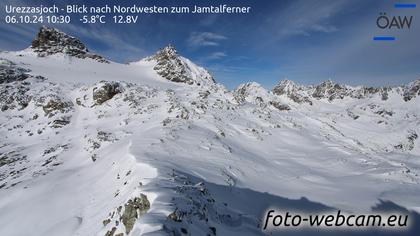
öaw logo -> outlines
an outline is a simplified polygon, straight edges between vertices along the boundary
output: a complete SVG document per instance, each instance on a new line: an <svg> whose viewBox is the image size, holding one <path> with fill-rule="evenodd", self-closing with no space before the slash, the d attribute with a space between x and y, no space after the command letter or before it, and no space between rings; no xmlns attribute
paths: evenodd
<svg viewBox="0 0 420 236"><path fill-rule="evenodd" d="M410 17L404 16L395 16L389 17L384 13L380 13L380 15L377 19L377 26L382 29L402 29L406 28L410 29L413 17L414 16L408 16Z"/></svg>
<svg viewBox="0 0 420 236"><path fill-rule="evenodd" d="M381 12L377 18L376 23L377 27L383 30L399 30L410 29L412 24L412 22L414 17L405 15L389 16L384 12ZM407 4L397 3L393 6L398 9L409 9L416 8L416 4ZM396 37L392 36L376 36L372 39L378 41L391 41L396 40Z"/></svg>

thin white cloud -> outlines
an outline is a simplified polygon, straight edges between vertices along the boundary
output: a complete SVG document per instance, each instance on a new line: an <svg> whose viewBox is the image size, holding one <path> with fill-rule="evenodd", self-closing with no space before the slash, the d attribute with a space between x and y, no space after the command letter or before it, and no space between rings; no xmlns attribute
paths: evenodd
<svg viewBox="0 0 420 236"><path fill-rule="evenodd" d="M113 56L117 55L117 59L128 61L136 60L144 57L149 54L139 45L132 44L129 36L125 35L118 34L106 28L96 27L84 28L76 26L69 24L60 28L67 33L70 31L76 33L74 36L81 36L99 42L106 44L109 48L105 50L104 49L100 50L103 55ZM124 56L126 58L121 58Z"/></svg>
<svg viewBox="0 0 420 236"><path fill-rule="evenodd" d="M328 33L339 31L338 30L335 26L331 25L324 25L318 24L314 24L310 29L315 32L319 32Z"/></svg>
<svg viewBox="0 0 420 236"><path fill-rule="evenodd" d="M218 60L223 58L227 56L227 54L223 52L214 52L210 54L207 58L209 60Z"/></svg>
<svg viewBox="0 0 420 236"><path fill-rule="evenodd" d="M193 48L211 46L216 46L220 45L220 42L227 39L227 37L222 35L210 32L192 32L189 37L187 41L188 45L189 46Z"/></svg>
<svg viewBox="0 0 420 236"><path fill-rule="evenodd" d="M321 32L322 33L330 33L338 31L337 27L332 24L331 19L343 10L349 3L348 1L339 0L321 1L311 1L297 0L288 6L275 14L268 17L267 24L271 25L270 32L276 32L274 35L274 39L281 39L297 35L309 36L313 33Z"/></svg>

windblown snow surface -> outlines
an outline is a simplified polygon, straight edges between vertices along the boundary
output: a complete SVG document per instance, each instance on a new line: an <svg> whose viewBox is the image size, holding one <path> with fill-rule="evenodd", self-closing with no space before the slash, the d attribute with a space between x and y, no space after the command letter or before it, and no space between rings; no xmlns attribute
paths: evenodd
<svg viewBox="0 0 420 236"><path fill-rule="evenodd" d="M321 98L299 103L290 98L287 93L278 96L255 83L244 84L232 92L210 80L211 76L204 70L183 57L177 57L185 75L194 80L192 84L170 81L157 68L159 58L150 57L131 64L105 63L89 58L78 58L59 53L40 58L31 48L22 51L0 53L0 67L9 69L8 73L22 73L25 77L1 83L0 142L0 235L262 235L261 224L265 211L270 207L309 211L335 208L350 213L366 213L385 204L415 212L420 211L420 144L417 137L420 132L420 96L415 96L406 102L403 98L403 87L389 88L386 101L378 94L357 98L346 96L336 99ZM301 89L290 81L285 81L287 90L289 85ZM290 234L303 232L287 231L272 234Z"/></svg>

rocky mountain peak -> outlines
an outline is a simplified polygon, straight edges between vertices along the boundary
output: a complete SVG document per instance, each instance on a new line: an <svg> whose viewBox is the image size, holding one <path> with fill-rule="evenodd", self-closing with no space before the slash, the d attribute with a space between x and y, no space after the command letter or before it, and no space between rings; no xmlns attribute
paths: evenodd
<svg viewBox="0 0 420 236"><path fill-rule="evenodd" d="M298 86L295 82L286 79L279 82L272 90L273 94L280 96L284 95L285 96L289 98L293 101L297 103L307 103L312 104L312 103L309 98L308 92L309 88L299 85Z"/></svg>
<svg viewBox="0 0 420 236"><path fill-rule="evenodd" d="M296 85L294 81L287 79L283 79L285 80L281 80L278 84L278 85L289 86L294 86Z"/></svg>
<svg viewBox="0 0 420 236"><path fill-rule="evenodd" d="M153 68L158 74L164 78L173 82L184 83L191 85L193 84L200 85L206 83L214 84L215 82L212 76L203 68L196 65L189 60L179 55L177 51L173 45L169 45L159 50L155 55L153 55L145 60L152 61L156 61L157 65Z"/></svg>
<svg viewBox="0 0 420 236"><path fill-rule="evenodd" d="M234 91L234 96L237 102L242 103L246 101L251 102L257 101L258 102L263 102L264 99L268 96L268 92L259 84L255 82L249 82L239 85Z"/></svg>
<svg viewBox="0 0 420 236"><path fill-rule="evenodd" d="M75 57L80 58L89 58L105 63L109 63L107 60L100 56L89 52L88 48L77 38L66 34L62 32L57 29L44 26L42 26L39 31L36 37L32 42L31 49L39 55L37 56L43 57L54 54L61 53Z"/></svg>
<svg viewBox="0 0 420 236"><path fill-rule="evenodd" d="M273 93L279 95L286 94L290 94L294 92L297 88L298 86L295 84L296 83L290 80L286 79L285 80L281 80L273 89Z"/></svg>
<svg viewBox="0 0 420 236"><path fill-rule="evenodd" d="M237 90L249 90L247 91L254 90L260 90L260 89L264 90L264 89L259 83L255 82L248 82L243 84L242 84L238 86Z"/></svg>
<svg viewBox="0 0 420 236"><path fill-rule="evenodd" d="M416 80L411 82L407 85L405 86L403 94L404 101L409 101L413 98L417 96L420 96L420 79L418 79Z"/></svg>
<svg viewBox="0 0 420 236"><path fill-rule="evenodd" d="M315 98L328 98L331 100L335 98L343 98L349 90L344 86L329 80L323 82L315 87L315 90L312 95Z"/></svg>
<svg viewBox="0 0 420 236"><path fill-rule="evenodd" d="M42 26L39 31L36 37L32 42L31 48L38 52L53 53L64 52L65 49L71 49L75 52L84 53L88 52L88 50L84 44L78 39L74 37L68 35L54 28L50 28L45 26Z"/></svg>
<svg viewBox="0 0 420 236"><path fill-rule="evenodd" d="M326 87L332 87L336 85L337 83L334 82L330 79L327 80L322 82L321 81L320 85L317 86Z"/></svg>
<svg viewBox="0 0 420 236"><path fill-rule="evenodd" d="M172 45L170 44L165 47L159 50L156 54L158 54L162 56L166 56L171 57L179 56L177 51L175 47Z"/></svg>
<svg viewBox="0 0 420 236"><path fill-rule="evenodd" d="M244 96L247 97L245 96L253 95L261 93L267 93L267 92L259 83L253 82L248 82L237 86L239 87L235 89L234 92Z"/></svg>

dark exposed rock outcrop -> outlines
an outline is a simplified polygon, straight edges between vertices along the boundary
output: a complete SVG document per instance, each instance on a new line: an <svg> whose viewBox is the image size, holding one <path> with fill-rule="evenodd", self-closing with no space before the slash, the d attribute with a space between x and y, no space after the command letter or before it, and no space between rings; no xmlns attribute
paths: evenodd
<svg viewBox="0 0 420 236"><path fill-rule="evenodd" d="M26 108L33 97L28 92L30 89L30 84L25 82L21 82L16 84L10 85L12 84L5 84L7 85L0 86L0 107L1 111L11 110L12 109L16 109L16 108L20 110Z"/></svg>
<svg viewBox="0 0 420 236"><path fill-rule="evenodd" d="M8 83L18 81L22 81L32 76L29 74L30 70L19 67L14 63L8 60L4 59L0 59L0 84L4 83Z"/></svg>
<svg viewBox="0 0 420 236"><path fill-rule="evenodd" d="M62 53L71 56L79 58L90 58L103 63L108 63L110 62L98 55L91 53L83 43L78 39L74 37L68 35L56 29L43 26L39 31L36 38L32 42L31 47L38 55L38 56L42 57L58 53Z"/></svg>
<svg viewBox="0 0 420 236"><path fill-rule="evenodd" d="M111 99L117 94L121 93L123 90L121 85L117 82L112 82L102 81L98 86L93 89L93 99L96 105L100 105L105 102Z"/></svg>
<svg viewBox="0 0 420 236"><path fill-rule="evenodd" d="M133 228L134 225L136 221L139 217L147 212L150 208L150 203L148 200L146 195L142 194L140 194L140 196L133 199L128 200L128 201L124 206L124 211L121 217L121 220L125 227L127 235L128 235Z"/></svg>
<svg viewBox="0 0 420 236"><path fill-rule="evenodd" d="M158 72L158 74L167 79L174 82L180 82L189 84L193 84L192 79L187 76L185 70L176 50L173 46L170 45L158 51L153 57L157 62L157 64L154 69Z"/></svg>
<svg viewBox="0 0 420 236"><path fill-rule="evenodd" d="M269 104L281 111L286 111L291 110L290 106L286 104L282 104L278 102L274 101L270 101Z"/></svg>
<svg viewBox="0 0 420 236"><path fill-rule="evenodd" d="M406 86L404 88L403 97L404 101L409 101L415 97L418 96L420 96L420 79L419 79L410 83Z"/></svg>
<svg viewBox="0 0 420 236"><path fill-rule="evenodd" d="M215 83L213 78L207 71L202 68L199 68L203 71L194 71L188 64L185 59L183 59L172 45L168 45L160 50L154 55L146 59L149 60L155 60L157 63L154 69L158 74L164 78L173 82L184 83L191 85L194 84L200 85L202 80Z"/></svg>
<svg viewBox="0 0 420 236"><path fill-rule="evenodd" d="M55 115L57 113L66 113L73 109L73 103L69 101L67 101L58 96L51 95L47 97L41 97L37 102L42 108L45 113L45 115L51 117Z"/></svg>

